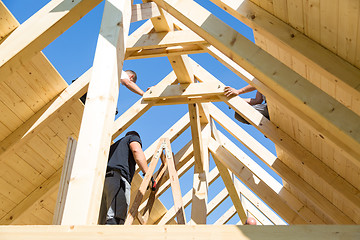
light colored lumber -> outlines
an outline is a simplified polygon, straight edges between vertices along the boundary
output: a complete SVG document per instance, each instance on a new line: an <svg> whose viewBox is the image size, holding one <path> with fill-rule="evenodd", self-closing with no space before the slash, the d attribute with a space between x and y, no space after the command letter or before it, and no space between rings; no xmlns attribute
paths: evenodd
<svg viewBox="0 0 360 240"><path fill-rule="evenodd" d="M159 222L158 225L163 225L167 224L174 218L176 213L175 210L174 206L170 208L164 216ZM192 194L193 196L192 190L189 190L183 197L183 202L185 209L192 201ZM209 185L213 182L219 177L219 173L215 167L209 174L209 179L208 177L209 183ZM224 194L218 194L216 199L210 206L212 207L212 211L225 199ZM207 216L211 213L207 212Z"/></svg>
<svg viewBox="0 0 360 240"><path fill-rule="evenodd" d="M150 33L141 35L136 38L131 36L129 38L127 47L127 51L135 51L147 49L162 48L180 46L192 45L197 44L202 44L207 43L203 39L193 32L188 30L180 30L182 31L166 32L158 32Z"/></svg>
<svg viewBox="0 0 360 240"><path fill-rule="evenodd" d="M239 217L243 224L245 224L246 218L247 220L246 214L242 205L239 194L235 186L231 175L230 174L228 169L215 157L213 157L215 163L220 173L222 179L232 201L236 211L239 216ZM211 130L213 138L220 143L223 144L221 136L218 134L220 134L216 128L215 123L213 119L211 119Z"/></svg>
<svg viewBox="0 0 360 240"><path fill-rule="evenodd" d="M132 7L131 22L134 22L144 20L151 18L156 17L161 15L159 9L155 3L151 2L147 3L139 4L133 4Z"/></svg>
<svg viewBox="0 0 360 240"><path fill-rule="evenodd" d="M183 202L182 203L182 198L179 180L177 172L175 168L174 161L170 144L170 140L168 138L164 140L166 145L165 150L165 158L168 165L168 169L171 186L174 202L174 206L177 218L177 222L180 224L186 224L186 220Z"/></svg>
<svg viewBox="0 0 360 240"><path fill-rule="evenodd" d="M57 188L61 175L61 168L48 179L39 186L30 194L17 205L3 217L1 218L0 223L2 225L6 225L13 224L17 221L21 220L21 217L26 215L34 204L50 196Z"/></svg>
<svg viewBox="0 0 360 240"><path fill-rule="evenodd" d="M189 58L187 55L180 55L176 56L168 56L168 58L173 69L177 77L178 81L180 84L189 83L194 83L194 74L192 69L190 65Z"/></svg>
<svg viewBox="0 0 360 240"><path fill-rule="evenodd" d="M2 16L0 20L0 41L2 40L17 27L19 26L19 23L7 8L3 2L0 2L0 15Z"/></svg>
<svg viewBox="0 0 360 240"><path fill-rule="evenodd" d="M192 198L191 218L189 224L193 225L200 224L207 224L207 213L208 191L208 184L209 162L209 153L207 147L207 140L210 136L210 124L200 124L199 106L196 104L189 104L189 111L191 130L192 140L194 148L194 154L195 162L193 179Z"/></svg>
<svg viewBox="0 0 360 240"><path fill-rule="evenodd" d="M240 112L257 128L261 130L267 136L278 146L296 160L300 161L301 166L312 172L315 176L319 176L319 180L320 180L338 194L347 199L347 206L351 205L355 211L359 211L359 198L352 193L355 191L359 191L326 165L315 157L312 153L307 150L290 137L279 128L266 119L258 112L238 97L236 97L229 100L223 99L226 103L240 114ZM335 184L338 180L342 184ZM346 221L346 217L342 220Z"/></svg>
<svg viewBox="0 0 360 240"><path fill-rule="evenodd" d="M144 196L147 189L151 180L151 178L154 172L157 165L158 161L163 153L164 144L166 144L164 139L160 139L160 140L157 145L157 147L153 156L149 167L141 183L131 207L127 215L124 225L132 225L134 221L138 214L138 209Z"/></svg>
<svg viewBox="0 0 360 240"><path fill-rule="evenodd" d="M255 5L250 1L247 0L239 2L227 0L210 0L224 9L238 19L257 31L260 34L273 41L282 48L297 58L318 71L325 76L326 79L343 87L350 94L359 97L359 84L357 80L360 78L360 70L347 62L343 59L313 40L309 38L289 25ZM319 12L315 15L321 14ZM335 68L332 66L338 66Z"/></svg>
<svg viewBox="0 0 360 240"><path fill-rule="evenodd" d="M236 210L234 206L231 206L218 220L213 224L216 225L221 225L225 224L236 214Z"/></svg>
<svg viewBox="0 0 360 240"><path fill-rule="evenodd" d="M164 98L167 99L171 98L175 98L179 96L183 97L194 98L204 97L211 96L213 99L219 96L223 96L223 88L220 84L206 83L193 83L189 84L169 85L165 89L161 89L154 87L152 87L144 94L143 99L148 101L151 100L160 100Z"/></svg>
<svg viewBox="0 0 360 240"><path fill-rule="evenodd" d="M210 105L211 116L223 127L232 134L232 135L270 167L284 179L291 184L302 193L307 200L312 202L323 214L331 219L331 224L353 224L354 222L349 219L346 215L337 208L316 190L306 182L291 169L256 140L243 129L222 112L214 105ZM221 140L227 143L226 146L230 146L234 144L221 133L219 133ZM302 159L293 159L296 161L302 161Z"/></svg>
<svg viewBox="0 0 360 240"><path fill-rule="evenodd" d="M86 93L90 78L91 70L90 69L85 73L76 81L69 86L60 94L47 104L40 110L13 132L3 140L0 144L0 161L5 158L7 154L16 152L14 151L19 148L25 144L31 139L35 136L45 127L52 121L57 117L65 113L71 105L75 103L82 95Z"/></svg>
<svg viewBox="0 0 360 240"><path fill-rule="evenodd" d="M217 194L208 204L208 215L209 215L229 196L229 194L226 188L225 188Z"/></svg>
<svg viewBox="0 0 360 240"><path fill-rule="evenodd" d="M59 185L59 189L54 212L53 223L55 225L61 225L64 207L65 205L66 196L68 188L68 185L70 181L70 177L73 165L74 157L76 149L77 142L75 138L69 137L66 151L65 155L65 159L63 164L61 177Z"/></svg>
<svg viewBox="0 0 360 240"><path fill-rule="evenodd" d="M215 157L220 161L235 174L238 178L243 180L252 191L253 191L275 211L289 223L298 224L305 224L306 222L299 214L298 210L304 207L296 202L288 202L287 200L281 198L285 197L281 193L281 191L288 193L286 196L292 197L287 191L287 190L281 187L281 185L279 189L274 188L270 188L267 183L261 180L254 175L237 159L241 156L234 156L227 151L223 146L219 145L216 141L212 139L209 144L209 149L211 152L213 157ZM297 210L293 210L289 205L295 203L297 206ZM294 201L294 199L290 200Z"/></svg>
<svg viewBox="0 0 360 240"><path fill-rule="evenodd" d="M154 102L144 102L143 98L141 98L134 104L124 113L118 118L117 118L113 124L112 131L112 137L113 141L116 138L124 131L141 116L149 109L153 106ZM162 80L156 85L156 88L161 89L162 89L176 81L176 78L174 72L171 72Z"/></svg>
<svg viewBox="0 0 360 240"><path fill-rule="evenodd" d="M25 62L44 48L83 16L101 2L100 0L86 0L78 1L56 0L52 0L15 30L4 40L0 46L0 73L2 81L8 76L23 62Z"/></svg>
<svg viewBox="0 0 360 240"><path fill-rule="evenodd" d="M48 239L55 236L59 239L69 239L78 240L86 238L90 240L102 238L111 239L118 239L120 235L125 239L138 239L147 238L151 240L170 240L194 239L201 240L215 239L222 240L234 239L245 240L249 239L256 240L262 240L265 238L271 240L287 239L296 237L298 239L306 239L329 240L342 238L343 239L359 239L360 235L359 226L334 225L328 226L272 226L258 227L229 225L221 226L206 225L190 226L142 226L139 232L139 226L43 226L33 226L1 226L0 231L4 240L15 240L27 238L28 239L37 239L39 240Z"/></svg>
<svg viewBox="0 0 360 240"><path fill-rule="evenodd" d="M194 54L207 52L203 49L203 47L196 44L189 44L191 45L177 46L160 48L150 49L146 49L137 51L129 52L125 59L127 60L138 59L147 58L177 56L179 55Z"/></svg>
<svg viewBox="0 0 360 240"><path fill-rule="evenodd" d="M194 2L189 0L184 0L180 2L173 0L153 0L160 6L179 19L192 30L218 49L227 56L232 58L237 64L241 65L272 90L276 91L287 99L291 104L305 115L325 126L330 131L337 135L353 149L360 152L360 137L358 125L360 117L299 75L262 50L250 41ZM360 159L355 163L360 165Z"/></svg>
<svg viewBox="0 0 360 240"><path fill-rule="evenodd" d="M197 103L199 104L213 102L217 102L222 101L217 96L213 96L209 95L210 96L204 96L201 95L197 96L190 97L184 96L179 96L172 98L159 98L159 100L154 100L150 102L153 102L154 106L172 105L187 104L192 104ZM206 115L203 115L202 112L201 108L199 108L200 113L200 117L201 123L205 123L208 121Z"/></svg>
<svg viewBox="0 0 360 240"><path fill-rule="evenodd" d="M130 0L121 1L111 0L107 0L105 4L102 22L98 39L95 55L92 76L90 83L80 131L75 156L63 217L63 224L97 224L105 174L112 132L112 126L114 119L118 95L119 81L126 49L125 45L130 23L131 5ZM82 163L86 158L86 164Z"/></svg>

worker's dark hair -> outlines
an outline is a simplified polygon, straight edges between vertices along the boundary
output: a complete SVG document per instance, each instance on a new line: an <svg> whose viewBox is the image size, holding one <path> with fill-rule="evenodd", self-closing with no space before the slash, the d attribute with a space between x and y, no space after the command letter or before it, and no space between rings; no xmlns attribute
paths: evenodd
<svg viewBox="0 0 360 240"><path fill-rule="evenodd" d="M126 70L125 72L129 74L132 74L133 76L133 81L136 82L137 80L137 76L136 72L135 72L132 70Z"/></svg>
<svg viewBox="0 0 360 240"><path fill-rule="evenodd" d="M140 135L135 131L130 131L128 132L127 132L125 136L131 135L135 135L139 137L140 139Z"/></svg>

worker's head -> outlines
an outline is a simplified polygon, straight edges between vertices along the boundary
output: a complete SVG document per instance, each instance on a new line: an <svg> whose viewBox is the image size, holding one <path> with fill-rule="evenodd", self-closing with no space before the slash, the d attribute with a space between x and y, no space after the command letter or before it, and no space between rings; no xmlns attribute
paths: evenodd
<svg viewBox="0 0 360 240"><path fill-rule="evenodd" d="M137 74L132 70L126 70L125 72L128 74L129 78L132 82L136 83L137 79Z"/></svg>
<svg viewBox="0 0 360 240"><path fill-rule="evenodd" d="M256 220L254 218L250 217L248 218L247 219L245 223L245 225L257 225Z"/></svg>
<svg viewBox="0 0 360 240"><path fill-rule="evenodd" d="M135 135L139 137L141 136L135 131L130 131L128 132L127 132L125 136L131 135Z"/></svg>

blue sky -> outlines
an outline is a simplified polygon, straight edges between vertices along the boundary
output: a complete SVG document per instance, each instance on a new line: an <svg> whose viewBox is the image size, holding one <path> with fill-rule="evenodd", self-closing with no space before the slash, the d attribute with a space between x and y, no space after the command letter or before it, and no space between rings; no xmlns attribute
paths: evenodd
<svg viewBox="0 0 360 240"><path fill-rule="evenodd" d="M100 26L104 1L44 49L43 52L65 80L69 84L92 66L94 57L97 38ZM182 116L188 111L188 107L184 105L174 105L170 106L161 106L153 107L131 126L128 130L135 130L139 132L142 138L144 150L148 147ZM124 61L124 69L132 69L138 73L138 84L141 89L145 90L161 81L172 69L166 57L148 59L130 60ZM199 63L206 69L225 84L236 88L240 88L248 84L208 54L203 53L189 56ZM21 24L50 1L46 0L2 0ZM241 23L212 4L208 1L197 0L197 2L205 7L215 15L254 42L252 31ZM121 85L119 96L118 107L119 113L116 117L120 115L135 103L140 97ZM244 129L276 155L275 148L272 142L266 138L252 126L241 124ZM189 129L172 144L172 148L175 153L185 145L191 138L191 133ZM180 179L183 196L192 186L192 169ZM211 214L208 219L209 223L213 223L231 204L228 198L218 210ZM219 179L209 188L209 201L224 187ZM261 162L256 157L229 134L224 131L221 127L217 126L226 136L232 140L244 151L256 161ZM234 110L229 109L225 103L216 103L217 106L233 119ZM167 191L161 199L168 209L172 204L171 192ZM144 22L131 23L130 34ZM235 216L230 222L232 224L237 223L239 217ZM185 211L188 218L190 214L191 204ZM243 94L243 97L253 97L255 93ZM268 169L266 165L261 163L262 166ZM142 2L134 0L135 4ZM274 175L279 181L281 179ZM211 163L211 168L215 165Z"/></svg>

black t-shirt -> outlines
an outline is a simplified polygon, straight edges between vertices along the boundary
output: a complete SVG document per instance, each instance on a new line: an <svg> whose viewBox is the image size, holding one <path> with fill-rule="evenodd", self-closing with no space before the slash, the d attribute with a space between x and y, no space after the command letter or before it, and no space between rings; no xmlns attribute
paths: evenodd
<svg viewBox="0 0 360 240"><path fill-rule="evenodd" d="M133 156L132 152L130 148L130 143L135 141L140 143L141 146L142 144L140 137L136 135L131 134L124 137L112 144L110 148L108 164L108 169L116 169L120 170L121 175L126 178L129 183L131 183L135 171L135 167L136 163Z"/></svg>

